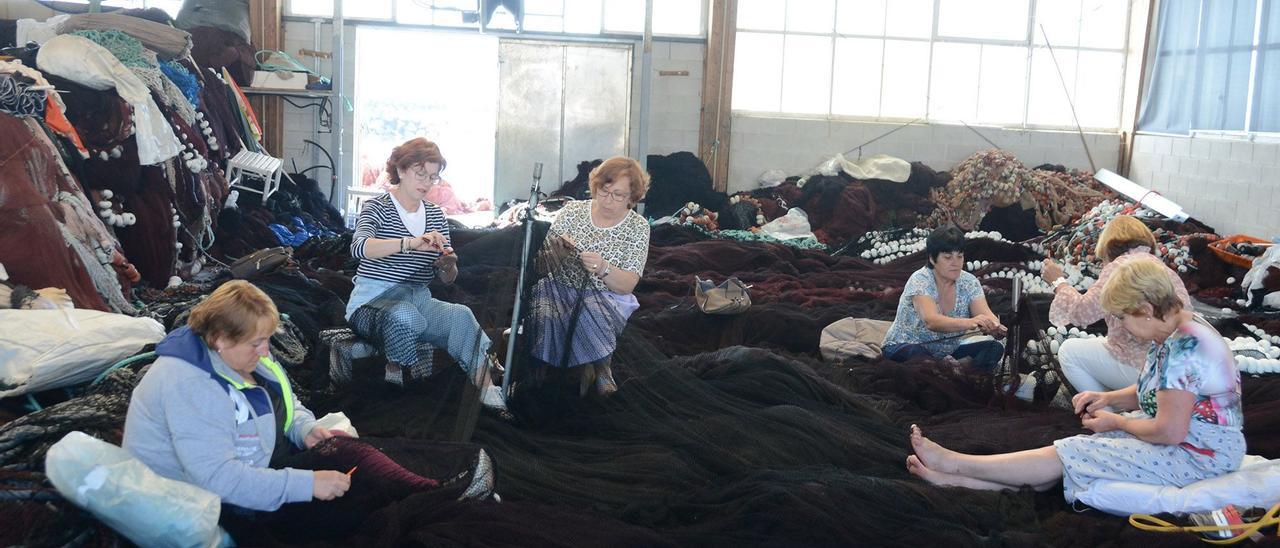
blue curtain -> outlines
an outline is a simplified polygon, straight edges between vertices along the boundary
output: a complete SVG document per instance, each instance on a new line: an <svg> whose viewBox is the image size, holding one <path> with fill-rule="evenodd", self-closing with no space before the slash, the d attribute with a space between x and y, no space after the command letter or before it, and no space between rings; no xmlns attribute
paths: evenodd
<svg viewBox="0 0 1280 548"><path fill-rule="evenodd" d="M1140 130L1186 135L1191 130L1245 130L1253 36L1257 0L1167 0L1160 3L1154 60L1150 81L1143 98L1138 126ZM1267 98L1275 103L1271 109L1280 109L1280 94L1272 89ZM1280 50L1272 61L1280 66Z"/></svg>
<svg viewBox="0 0 1280 548"><path fill-rule="evenodd" d="M1259 51L1253 108L1253 115L1251 123L1253 131L1268 132L1280 132L1280 1L1268 0L1264 6L1263 18L1260 29Z"/></svg>

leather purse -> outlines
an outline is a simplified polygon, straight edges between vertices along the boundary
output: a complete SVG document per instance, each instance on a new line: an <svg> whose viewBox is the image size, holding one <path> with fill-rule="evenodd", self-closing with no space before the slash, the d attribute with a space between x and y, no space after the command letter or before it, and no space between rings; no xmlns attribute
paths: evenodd
<svg viewBox="0 0 1280 548"><path fill-rule="evenodd" d="M249 279L259 275L271 272L290 261L292 257L293 248L289 247L276 247L258 250L237 260L228 267L234 279Z"/></svg>
<svg viewBox="0 0 1280 548"><path fill-rule="evenodd" d="M712 280L703 280L695 276L695 300L699 309L706 314L725 315L731 315L740 313L748 309L751 305L751 299L747 289L751 288L736 277L730 277L717 286Z"/></svg>

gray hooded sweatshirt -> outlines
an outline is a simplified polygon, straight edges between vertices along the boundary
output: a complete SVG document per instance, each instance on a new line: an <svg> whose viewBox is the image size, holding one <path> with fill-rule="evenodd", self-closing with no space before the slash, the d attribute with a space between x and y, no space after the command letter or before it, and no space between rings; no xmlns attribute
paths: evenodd
<svg viewBox="0 0 1280 548"><path fill-rule="evenodd" d="M260 362L255 372L267 381L259 385L249 385L198 337L185 326L172 332L156 346L158 357L132 394L125 424L123 447L161 476L193 484L219 495L225 503L253 510L274 511L285 503L309 501L313 495L313 471L267 468L276 445L276 412L285 413L289 421L284 438L301 448L305 437L316 424L315 416L300 403L289 388L287 378L281 379L270 368ZM269 390L276 392L278 401L292 401L291 409L273 410Z"/></svg>

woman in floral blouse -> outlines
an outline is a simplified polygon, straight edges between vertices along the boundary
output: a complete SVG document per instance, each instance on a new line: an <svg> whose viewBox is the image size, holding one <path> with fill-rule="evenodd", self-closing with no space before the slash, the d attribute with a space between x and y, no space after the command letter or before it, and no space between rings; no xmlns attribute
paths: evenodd
<svg viewBox="0 0 1280 548"><path fill-rule="evenodd" d="M1136 339L1148 343L1146 362L1136 385L1107 392L1085 391L1072 398L1075 411L1082 416L1082 425L1096 433L1061 439L1049 447L998 455L967 455L948 450L924 437L913 424L910 439L914 452L907 460L907 470L931 483L989 490L1015 489L1025 484L1044 491L1062 481L1066 500L1073 501L1096 481L1118 481L1180 487L1237 470L1245 453L1240 382L1234 359L1221 336L1201 318L1184 307L1162 263L1153 259L1136 259L1116 268L1105 286L1101 304ZM1133 410L1117 415L1106 408Z"/></svg>
<svg viewBox="0 0 1280 548"><path fill-rule="evenodd" d="M1145 362L1147 344L1133 336L1116 317L1106 314L1101 305L1102 289L1113 273L1121 266L1133 260L1156 258L1151 253L1155 247L1154 236L1144 223L1131 216L1118 216L1107 224L1099 238L1094 254L1105 263L1096 283L1083 293L1077 292L1063 277L1063 269L1049 258L1044 261L1041 277L1054 285L1054 295L1049 314L1050 322L1060 327L1070 324L1085 327L1105 318L1108 336L1104 339L1070 339L1062 344L1057 356L1068 382L1078 391L1101 391L1121 389L1134 384ZM1182 281L1174 271L1166 268L1166 273L1183 308L1190 308L1190 299Z"/></svg>

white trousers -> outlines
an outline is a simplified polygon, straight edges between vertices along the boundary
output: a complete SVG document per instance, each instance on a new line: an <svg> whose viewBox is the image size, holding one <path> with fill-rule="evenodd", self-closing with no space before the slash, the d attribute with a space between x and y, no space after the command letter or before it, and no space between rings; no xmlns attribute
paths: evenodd
<svg viewBox="0 0 1280 548"><path fill-rule="evenodd" d="M1078 391L1107 391L1125 388L1137 382L1140 370L1117 360L1106 348L1104 337L1090 339L1068 339L1061 344L1057 357L1063 372L1072 386Z"/></svg>

